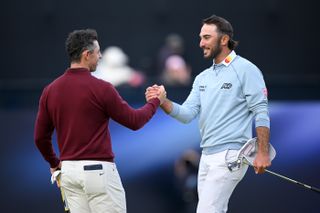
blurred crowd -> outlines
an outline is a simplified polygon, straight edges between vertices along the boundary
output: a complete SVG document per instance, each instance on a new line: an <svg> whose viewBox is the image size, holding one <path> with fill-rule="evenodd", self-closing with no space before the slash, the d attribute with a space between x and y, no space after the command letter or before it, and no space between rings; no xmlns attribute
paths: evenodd
<svg viewBox="0 0 320 213"><path fill-rule="evenodd" d="M121 47L115 46L108 46L102 53L102 58L95 72L92 73L93 76L111 83L116 87L126 86L133 87L142 87L149 84L149 79L152 78L154 82L172 87L187 86L191 85L191 67L184 57L185 47L183 38L177 34L169 34L165 39L163 44L160 48L154 61L155 66L153 72L148 72L130 66L130 58Z"/></svg>

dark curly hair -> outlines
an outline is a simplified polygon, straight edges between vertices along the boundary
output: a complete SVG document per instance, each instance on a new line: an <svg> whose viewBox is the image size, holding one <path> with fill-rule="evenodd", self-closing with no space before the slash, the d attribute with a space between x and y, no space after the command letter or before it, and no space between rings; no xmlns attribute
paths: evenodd
<svg viewBox="0 0 320 213"><path fill-rule="evenodd" d="M80 62L82 52L86 50L93 51L95 47L93 41L98 40L98 36L96 30L92 29L85 29L83 30L76 30L72 32L69 34L65 44L66 46L66 50L68 54L69 58L71 62Z"/></svg>
<svg viewBox="0 0 320 213"><path fill-rule="evenodd" d="M204 19L202 22L202 24L212 24L216 25L217 28L219 33L228 35L229 36L228 47L229 49L234 50L238 44L240 42L233 40L233 28L231 24L225 19L221 17L214 15L213 15L209 17Z"/></svg>

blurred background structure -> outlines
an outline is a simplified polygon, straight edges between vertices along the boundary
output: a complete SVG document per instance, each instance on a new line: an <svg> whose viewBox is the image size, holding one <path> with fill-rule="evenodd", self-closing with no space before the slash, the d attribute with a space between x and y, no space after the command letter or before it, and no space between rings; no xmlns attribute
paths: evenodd
<svg viewBox="0 0 320 213"><path fill-rule="evenodd" d="M33 141L33 127L37 110L38 100L44 86L63 73L70 66L64 48L64 42L69 32L82 28L94 28L98 31L101 50L114 45L121 48L128 58L127 66L131 67L142 72L143 78L139 85L123 85L118 87L120 94L134 107L140 106L145 102L144 97L145 88L150 85L162 82L167 88L168 97L181 104L190 92L191 83L195 76L212 63L203 59L199 43L199 33L202 19L214 14L224 17L232 23L235 33L235 39L241 41L235 52L256 64L263 72L269 91L271 126L271 140L278 153L270 169L314 186L320 187L320 72L318 64L319 36L317 2L310 0L300 1L296 0L230 1L201 0L197 1L169 0L107 1L59 0L9 1L5 0L2 4L0 17L2 29L1 34L0 110L1 162L1 212L53 212L63 212L59 191L50 184L49 169L37 150ZM181 162L186 151L191 149L199 152L199 134L196 120L190 124L184 125L168 117L160 109L153 119L141 130L134 132L112 122L110 128L117 163L127 195L128 213L187 213L186 207L195 208L184 198L177 171L177 162ZM251 168L230 199L229 212L244 212L248 213L265 212L315 213L320 211L319 203L320 195L304 189L267 174L257 176ZM162 76L166 62L159 62L159 55L166 39L174 34L183 46L181 52L171 53L164 57L179 56L172 61L188 66L191 81L184 84L166 82Z"/></svg>

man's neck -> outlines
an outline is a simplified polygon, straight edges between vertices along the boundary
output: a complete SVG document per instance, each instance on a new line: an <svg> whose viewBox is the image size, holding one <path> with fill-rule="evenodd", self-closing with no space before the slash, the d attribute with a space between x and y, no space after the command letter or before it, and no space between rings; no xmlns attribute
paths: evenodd
<svg viewBox="0 0 320 213"><path fill-rule="evenodd" d="M77 63L73 62L72 64L71 62L70 68L74 69L77 68L84 68L88 69L90 68L86 65L82 63Z"/></svg>

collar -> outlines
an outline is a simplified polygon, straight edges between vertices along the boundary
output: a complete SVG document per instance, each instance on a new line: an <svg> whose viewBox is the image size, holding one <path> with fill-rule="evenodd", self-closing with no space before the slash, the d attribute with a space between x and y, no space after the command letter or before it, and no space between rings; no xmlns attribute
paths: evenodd
<svg viewBox="0 0 320 213"><path fill-rule="evenodd" d="M90 73L90 71L86 68L80 67L78 68L69 68L65 71L68 73Z"/></svg>
<svg viewBox="0 0 320 213"><path fill-rule="evenodd" d="M219 64L215 64L214 59L213 61L213 65L220 66L222 65L229 66L236 56L237 56L234 50L232 50L230 54L220 63Z"/></svg>
<svg viewBox="0 0 320 213"><path fill-rule="evenodd" d="M222 64L226 65L224 66L229 66L236 56L237 56L234 50L232 50L230 54L223 60Z"/></svg>

